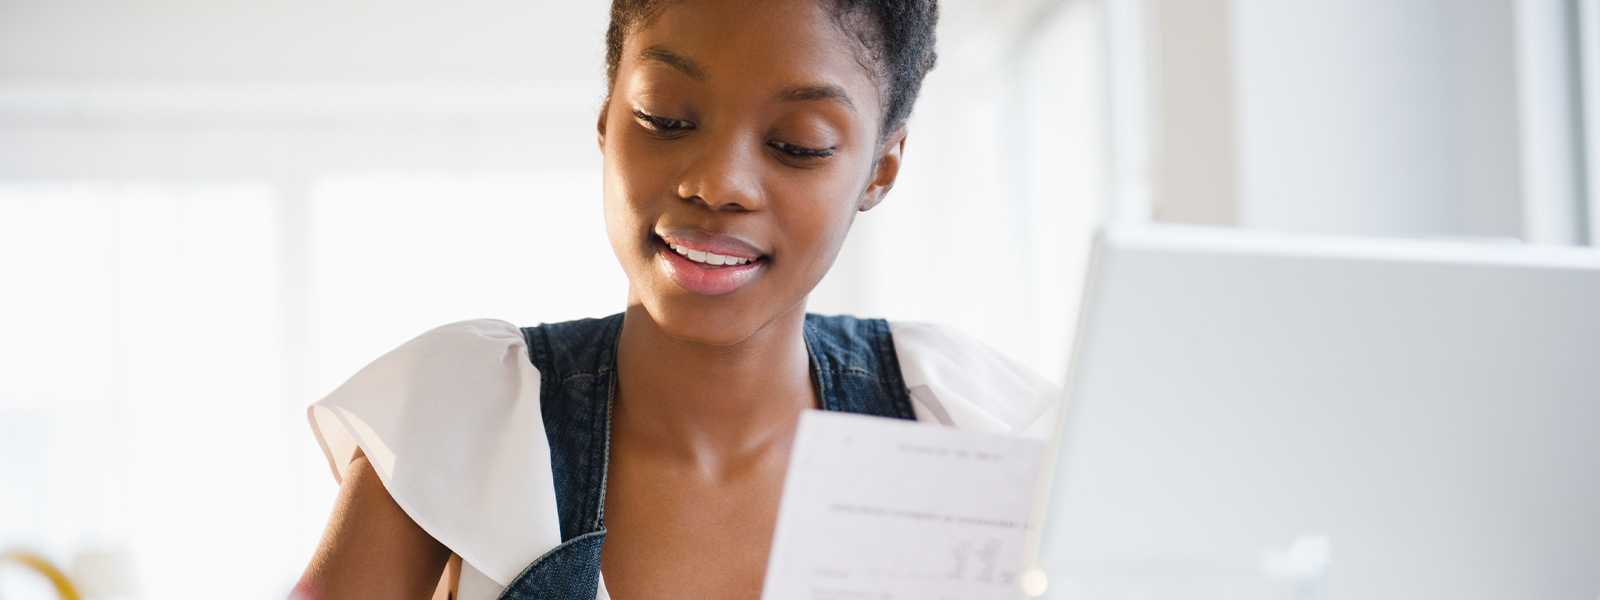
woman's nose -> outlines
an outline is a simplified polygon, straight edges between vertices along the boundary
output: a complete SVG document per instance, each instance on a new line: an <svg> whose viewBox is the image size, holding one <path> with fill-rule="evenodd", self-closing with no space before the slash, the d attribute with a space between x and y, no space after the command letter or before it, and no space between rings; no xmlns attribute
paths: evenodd
<svg viewBox="0 0 1600 600"><path fill-rule="evenodd" d="M754 147L748 141L719 136L715 138L707 138L694 160L680 181L677 192L680 198L705 205L714 210L752 211L761 209L764 205L760 176L762 154L759 147Z"/></svg>

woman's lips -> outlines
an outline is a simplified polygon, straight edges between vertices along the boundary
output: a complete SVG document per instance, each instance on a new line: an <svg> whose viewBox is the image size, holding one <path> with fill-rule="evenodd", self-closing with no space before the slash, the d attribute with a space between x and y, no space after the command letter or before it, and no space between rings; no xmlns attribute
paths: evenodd
<svg viewBox="0 0 1600 600"><path fill-rule="evenodd" d="M711 296L732 293L753 279L767 265L761 256L740 256L733 254L719 254L697 249L691 246L658 239L657 250L658 258L664 265L668 276L681 287L691 292ZM719 261L724 264L719 265L713 264Z"/></svg>
<svg viewBox="0 0 1600 600"><path fill-rule="evenodd" d="M715 234L697 228L687 227L663 227L656 228L653 232L656 238L670 246L681 246L680 250L684 249L740 258L755 259L765 256L765 252L753 243L735 235Z"/></svg>

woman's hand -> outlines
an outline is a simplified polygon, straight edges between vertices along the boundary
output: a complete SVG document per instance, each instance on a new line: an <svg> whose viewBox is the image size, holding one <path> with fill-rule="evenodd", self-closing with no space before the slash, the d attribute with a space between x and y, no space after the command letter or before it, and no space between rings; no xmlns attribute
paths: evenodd
<svg viewBox="0 0 1600 600"><path fill-rule="evenodd" d="M426 600L432 597L451 552L416 524L391 497L368 459L358 448L354 458L346 467L336 505L321 542L310 564L295 589L295 597L310 600L389 599Z"/></svg>

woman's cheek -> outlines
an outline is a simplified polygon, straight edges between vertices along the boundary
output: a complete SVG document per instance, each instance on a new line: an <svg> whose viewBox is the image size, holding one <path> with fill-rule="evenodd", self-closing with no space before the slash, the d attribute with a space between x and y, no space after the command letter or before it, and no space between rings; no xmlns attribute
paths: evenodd
<svg viewBox="0 0 1600 600"><path fill-rule="evenodd" d="M809 249L808 262L815 279L819 279L827 272L842 246L854 216L857 200L854 196L853 186L832 182L826 189L818 190L814 188L806 196L807 202L803 210L796 212L795 220L804 222L802 230L809 233L805 243Z"/></svg>
<svg viewBox="0 0 1600 600"><path fill-rule="evenodd" d="M646 191L645 174L634 161L608 153L606 157L603 209L608 236L614 251L625 270L632 276L648 262L648 240L643 195Z"/></svg>
<svg viewBox="0 0 1600 600"><path fill-rule="evenodd" d="M642 216L648 210L652 199L667 194L662 157L654 156L643 148L638 136L627 135L618 140L621 144L606 156L607 170L611 175L608 182L614 190L608 190L608 202L615 203L624 211Z"/></svg>

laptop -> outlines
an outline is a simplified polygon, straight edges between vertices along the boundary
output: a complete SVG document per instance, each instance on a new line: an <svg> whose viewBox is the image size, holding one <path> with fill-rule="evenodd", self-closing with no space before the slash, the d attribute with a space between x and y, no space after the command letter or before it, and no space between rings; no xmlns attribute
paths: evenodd
<svg viewBox="0 0 1600 600"><path fill-rule="evenodd" d="M1103 231L1095 243L1056 447L1046 459L1023 586L1030 596L1058 599L1310 599L1595 600L1600 597L1600 250L1487 242L1406 240L1153 225Z"/></svg>

